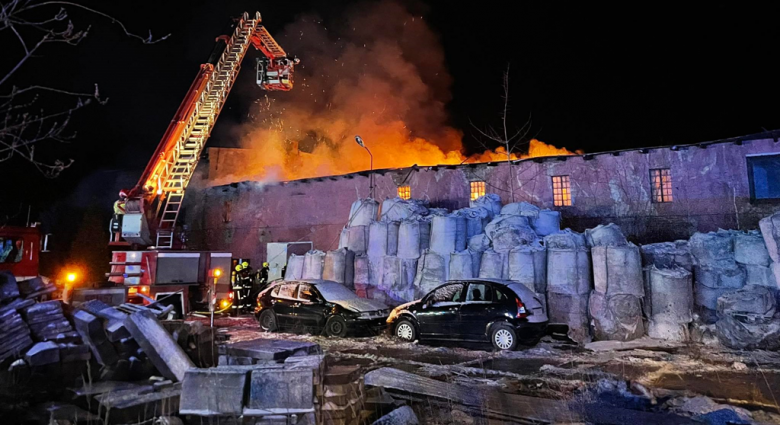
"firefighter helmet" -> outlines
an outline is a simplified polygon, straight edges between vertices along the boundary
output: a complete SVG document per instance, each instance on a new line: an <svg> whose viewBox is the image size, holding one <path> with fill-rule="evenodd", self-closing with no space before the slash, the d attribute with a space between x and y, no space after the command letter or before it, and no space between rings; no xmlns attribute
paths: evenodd
<svg viewBox="0 0 780 425"><path fill-rule="evenodd" d="M263 265L263 267L269 267L269 263L268 262L264 262Z"/></svg>
<svg viewBox="0 0 780 425"><path fill-rule="evenodd" d="M247 268L249 267L249 263L246 261L245 261L241 264L243 268Z"/></svg>
<svg viewBox="0 0 780 425"><path fill-rule="evenodd" d="M242 270L242 265L240 264L236 266L235 269L237 272Z"/></svg>
<svg viewBox="0 0 780 425"><path fill-rule="evenodd" d="M127 198L127 191L123 189L124 190L120 190L119 195L120 198L122 199Z"/></svg>

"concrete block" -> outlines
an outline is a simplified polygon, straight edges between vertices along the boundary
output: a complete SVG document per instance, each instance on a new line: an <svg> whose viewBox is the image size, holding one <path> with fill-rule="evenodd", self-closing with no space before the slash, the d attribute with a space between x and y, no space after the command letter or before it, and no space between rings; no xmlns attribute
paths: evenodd
<svg viewBox="0 0 780 425"><path fill-rule="evenodd" d="M346 385L356 381L360 378L361 366L354 366L338 365L329 367L325 373L323 381L324 385L328 386L331 385Z"/></svg>
<svg viewBox="0 0 780 425"><path fill-rule="evenodd" d="M248 357L259 360L282 360L288 357L296 355L311 355L322 354L320 346L315 343L260 338L255 340L243 341L225 345L222 354L237 357Z"/></svg>
<svg viewBox="0 0 780 425"><path fill-rule="evenodd" d="M46 286L42 278L38 277L31 279L17 282L18 288L20 294L25 296L46 289Z"/></svg>
<svg viewBox="0 0 780 425"><path fill-rule="evenodd" d="M110 365L120 360L114 348L107 340L103 327L102 320L87 312L79 310L74 313L73 318L77 332L82 339L90 348L95 359L102 365Z"/></svg>
<svg viewBox="0 0 780 425"><path fill-rule="evenodd" d="M59 346L53 342L42 342L36 344L26 352L25 357L25 361L31 366L41 366L54 363L58 363L60 360L60 353Z"/></svg>
<svg viewBox="0 0 780 425"><path fill-rule="evenodd" d="M61 301L57 300L37 303L22 311L22 313L26 320L29 320L37 316L56 311L62 312L62 305Z"/></svg>
<svg viewBox="0 0 780 425"><path fill-rule="evenodd" d="M109 322L105 329L107 337L110 342L117 342L123 339L130 338L131 336L129 332L124 325L123 321L115 320L109 320Z"/></svg>
<svg viewBox="0 0 780 425"><path fill-rule="evenodd" d="M202 369L192 368L185 372L182 384L182 393L179 414L184 415L211 416L238 416L242 414L244 397L248 374L248 370L238 370L230 368L218 368Z"/></svg>
<svg viewBox="0 0 780 425"><path fill-rule="evenodd" d="M181 392L181 388L173 387L157 392L153 391L143 394L133 391L124 391L116 393L111 392L102 394L95 397L100 405L100 411L106 412L111 424L136 424L148 422L159 416L174 416L179 410L179 403Z"/></svg>
<svg viewBox="0 0 780 425"><path fill-rule="evenodd" d="M164 377L176 381L181 381L187 369L194 368L192 361L167 331L163 327L155 316L149 312L139 311L128 316L125 320L124 325L150 360Z"/></svg>
<svg viewBox="0 0 780 425"><path fill-rule="evenodd" d="M18 298L3 306L0 309L0 314L6 313L6 312L11 310L18 311L29 308L35 304L35 300L27 300Z"/></svg>
<svg viewBox="0 0 780 425"><path fill-rule="evenodd" d="M99 300L91 300L79 305L78 308L87 311L91 314L104 319L109 320L113 319L123 321L127 317L126 313L121 312L113 307Z"/></svg>
<svg viewBox="0 0 780 425"><path fill-rule="evenodd" d="M418 425L419 423L418 418L410 406L403 406L391 412L375 421L372 425Z"/></svg>
<svg viewBox="0 0 780 425"><path fill-rule="evenodd" d="M284 362L285 367L289 369L308 369L313 371L313 385L320 385L322 382L324 373L325 365L324 359L326 355L310 355L306 356L298 356L288 357Z"/></svg>
<svg viewBox="0 0 780 425"><path fill-rule="evenodd" d="M280 414L307 413L314 410L314 395L312 382L313 372L309 369L299 369L295 370L283 369L270 373L266 370L258 369L251 372L249 391L249 400L243 414L249 416L258 416L272 414Z"/></svg>
<svg viewBox="0 0 780 425"><path fill-rule="evenodd" d="M0 271L0 302L8 300L19 297L20 295L16 280L14 276L11 272L7 271Z"/></svg>

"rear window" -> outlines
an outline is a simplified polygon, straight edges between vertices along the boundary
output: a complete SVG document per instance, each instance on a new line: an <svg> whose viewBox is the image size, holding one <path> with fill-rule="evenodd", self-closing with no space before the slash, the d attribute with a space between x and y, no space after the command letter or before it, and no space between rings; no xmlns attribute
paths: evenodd
<svg viewBox="0 0 780 425"><path fill-rule="evenodd" d="M482 283L471 283L468 288L468 291L466 297L466 302L488 302L492 301L492 291L490 286L486 284Z"/></svg>
<svg viewBox="0 0 780 425"><path fill-rule="evenodd" d="M501 289L498 287L494 287L495 302L499 303L503 303L513 301L513 295L512 297L507 293L508 291Z"/></svg>

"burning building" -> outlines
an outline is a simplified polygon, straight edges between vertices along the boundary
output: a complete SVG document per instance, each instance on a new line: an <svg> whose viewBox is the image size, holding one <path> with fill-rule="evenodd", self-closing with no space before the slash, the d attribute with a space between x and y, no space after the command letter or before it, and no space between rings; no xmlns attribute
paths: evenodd
<svg viewBox="0 0 780 425"><path fill-rule="evenodd" d="M265 262L267 243L311 241L316 249L329 250L338 248L340 234L354 200L367 197L373 184L373 197L378 200L400 196L427 200L431 206L451 210L468 207L470 200L487 193L498 194L503 204L522 201L561 212L563 226L579 231L605 223L617 223L632 241L646 243L686 238L698 231L711 231L719 228L756 229L760 218L773 213L780 204L780 131L696 144L583 154L534 157L517 160L384 169L277 182L241 181L221 184L234 168L230 162L245 154L242 150L210 148L207 160L202 162L205 178L189 191L186 200L185 227L190 248L231 251L236 256Z"/></svg>

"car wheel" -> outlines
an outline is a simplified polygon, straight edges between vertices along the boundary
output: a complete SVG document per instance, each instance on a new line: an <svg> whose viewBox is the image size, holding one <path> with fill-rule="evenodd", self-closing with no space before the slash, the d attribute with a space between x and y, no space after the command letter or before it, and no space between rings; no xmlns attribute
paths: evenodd
<svg viewBox="0 0 780 425"><path fill-rule="evenodd" d="M325 325L325 335L332 337L341 337L345 336L347 332L347 328L346 321L343 317L339 316L331 316L327 321Z"/></svg>
<svg viewBox="0 0 780 425"><path fill-rule="evenodd" d="M498 350L507 351L514 350L517 346L517 338L515 330L510 326L504 323L495 324L491 329L490 337L493 347Z"/></svg>
<svg viewBox="0 0 780 425"><path fill-rule="evenodd" d="M258 319L260 326L263 331L269 332L273 332L277 330L277 322L275 314L270 310L264 310L260 315Z"/></svg>
<svg viewBox="0 0 780 425"><path fill-rule="evenodd" d="M394 329L394 336L399 339L406 342L412 342L416 340L416 330L412 322L404 319L399 321L396 325Z"/></svg>

